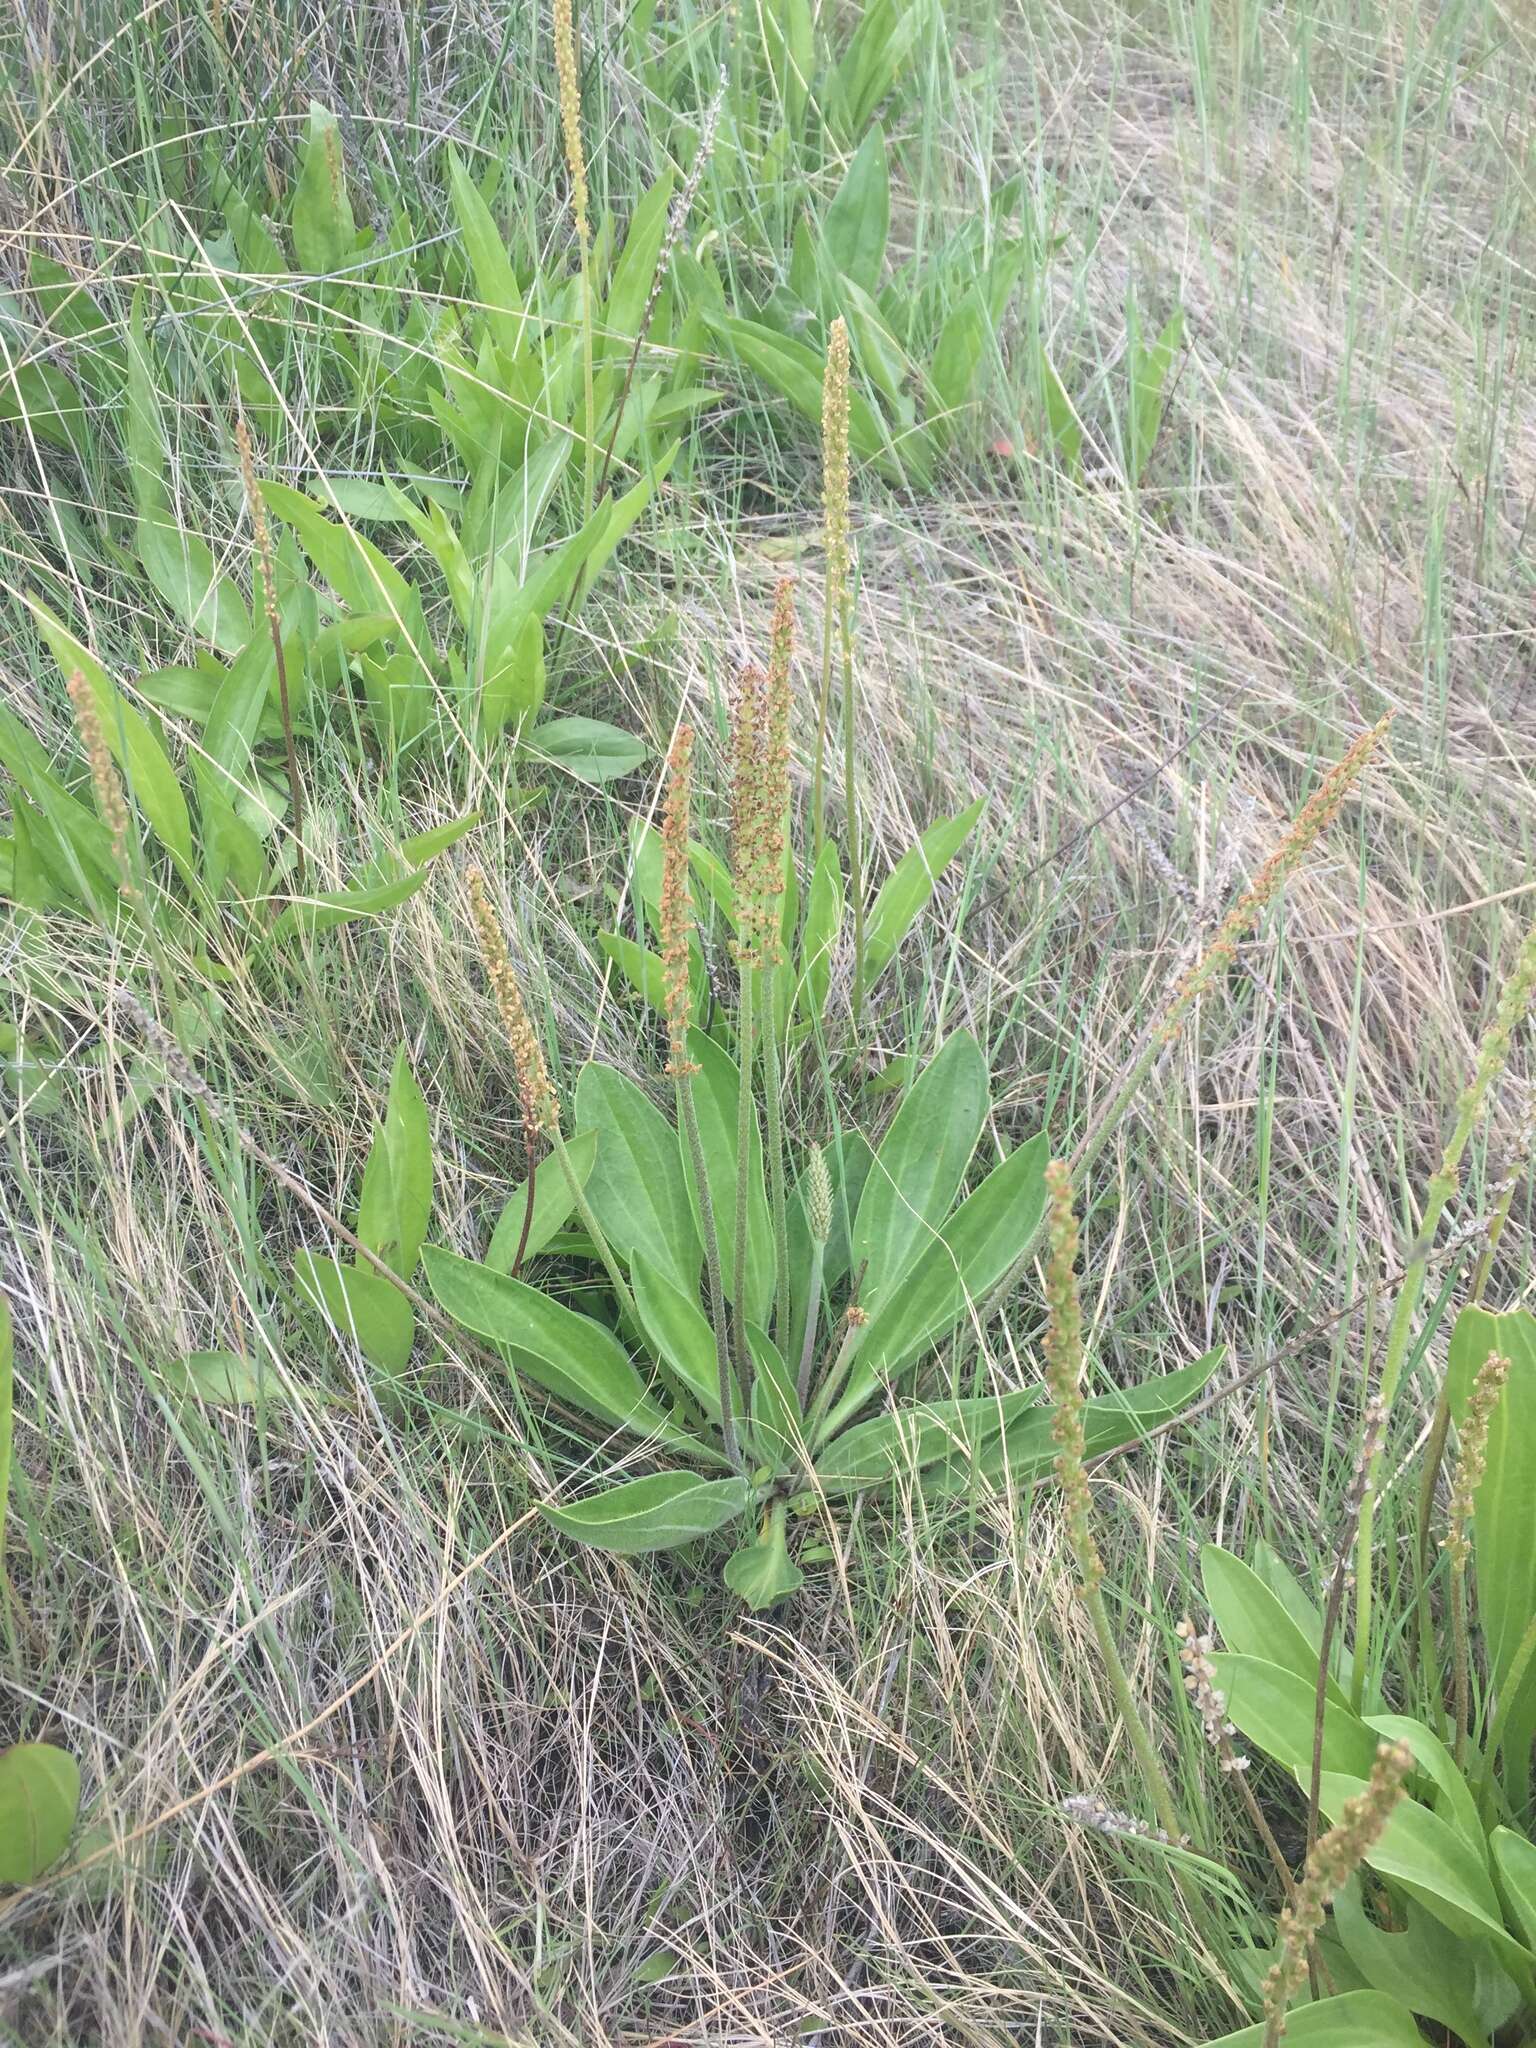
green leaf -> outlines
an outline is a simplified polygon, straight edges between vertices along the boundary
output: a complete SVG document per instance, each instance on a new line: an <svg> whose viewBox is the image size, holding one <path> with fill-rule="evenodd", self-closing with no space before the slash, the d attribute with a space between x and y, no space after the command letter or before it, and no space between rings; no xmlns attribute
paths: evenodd
<svg viewBox="0 0 1536 2048"><path fill-rule="evenodd" d="M343 890L313 894L291 900L273 923L268 936L270 943L281 942L298 929L316 934L361 917L375 915L399 905L423 887L427 879L426 868L418 868L390 880L361 884Z"/></svg>
<svg viewBox="0 0 1536 2048"><path fill-rule="evenodd" d="M480 726L486 737L493 737L509 727L517 728L536 717L543 704L546 690L546 669L542 620L514 607L510 617L501 617L493 598L478 655L480 674Z"/></svg>
<svg viewBox="0 0 1536 2048"><path fill-rule="evenodd" d="M405 1280L411 1279L430 1219L433 1179L431 1136L426 1104L402 1047L396 1055L383 1126L377 1126L364 1175L357 1228L359 1238Z"/></svg>
<svg viewBox="0 0 1536 2048"><path fill-rule="evenodd" d="M309 127L293 202L292 229L295 252L302 269L312 274L326 274L339 270L355 257L357 234L347 191L340 132L335 115L311 101Z"/></svg>
<svg viewBox="0 0 1536 2048"><path fill-rule="evenodd" d="M683 1291L639 1249L631 1259L631 1281L643 1335L656 1357L666 1365L715 1423L721 1422L718 1356L713 1328L695 1297Z"/></svg>
<svg viewBox="0 0 1536 2048"><path fill-rule="evenodd" d="M420 599L410 583L372 542L352 528L327 518L319 505L303 492L267 479L260 484L262 499L274 516L292 528L301 546L327 584L350 610L359 614L388 613L398 631L400 623L420 612Z"/></svg>
<svg viewBox="0 0 1536 2048"><path fill-rule="evenodd" d="M757 1459L777 1470L793 1457L803 1439L803 1419L794 1378L781 1352L764 1330L748 1320L745 1330L755 1372L752 1393L751 1437Z"/></svg>
<svg viewBox="0 0 1536 2048"><path fill-rule="evenodd" d="M200 537L187 531L161 511L140 514L136 530L137 552L151 583L188 628L227 655L236 656L251 638L251 620L236 585L218 572L211 549Z"/></svg>
<svg viewBox="0 0 1536 2048"><path fill-rule="evenodd" d="M148 823L164 846L190 870L193 865L191 821L186 801L167 754L148 724L125 700L100 663L43 604L23 593L23 598L64 677L80 670L94 698L108 745Z"/></svg>
<svg viewBox="0 0 1536 2048"><path fill-rule="evenodd" d="M1263 1658L1222 1651L1213 1657L1220 1687L1227 1695L1227 1714L1245 1736L1286 1768L1309 1780L1312 1763L1315 1722L1315 1681ZM1350 1771L1366 1777L1374 1761L1379 1739L1376 1734L1344 1706L1325 1705L1322 1757L1325 1772Z"/></svg>
<svg viewBox="0 0 1536 2048"><path fill-rule="evenodd" d="M515 1370L566 1403L600 1419L720 1463L717 1457L685 1432L647 1392L623 1347L608 1329L521 1282L431 1245L422 1254L429 1283L442 1308L467 1329L504 1347Z"/></svg>
<svg viewBox="0 0 1536 2048"><path fill-rule="evenodd" d="M1508 1827L1500 1826L1494 1829L1489 1839L1496 1873L1511 1908L1511 1915L1527 1946L1536 1951L1536 1844Z"/></svg>
<svg viewBox="0 0 1536 2048"><path fill-rule="evenodd" d="M284 1398L285 1389L273 1371L262 1371L256 1360L225 1350L193 1353L165 1364L161 1373L168 1386L180 1396L194 1396L211 1406L242 1406Z"/></svg>
<svg viewBox="0 0 1536 2048"><path fill-rule="evenodd" d="M1409 2011L1394 2000L1375 1991L1356 1991L1297 2007L1287 2017L1285 2038L1289 2048L1424 2048L1424 2040ZM1208 2048L1264 2048L1266 2028L1262 2023L1228 2035L1210 2044Z"/></svg>
<svg viewBox="0 0 1536 2048"><path fill-rule="evenodd" d="M1441 1740L1423 1723L1402 1715L1374 1714L1365 1716L1366 1723L1382 1740L1405 1743L1412 1750L1417 1770L1430 1778L1436 1787L1435 1810L1457 1827L1485 1868L1488 1861L1486 1835L1475 1797L1464 1775Z"/></svg>
<svg viewBox="0 0 1536 2048"><path fill-rule="evenodd" d="M1380 1874L1393 1879L1463 1938L1485 1939L1521 1973L1529 1972L1531 1957L1505 1930L1499 1899L1481 1858L1453 1825L1412 1798L1402 1798L1365 1861ZM1331 1822L1335 1822L1346 1800L1364 1792L1366 1776L1324 1770L1319 1803Z"/></svg>
<svg viewBox="0 0 1536 2048"><path fill-rule="evenodd" d="M80 1801L80 1774L75 1760L61 1749L46 1743L20 1742L0 1753L0 1884L25 1885L37 1879L65 1853L75 1823Z"/></svg>
<svg viewBox="0 0 1536 2048"><path fill-rule="evenodd" d="M638 1555L689 1544L719 1529L745 1512L750 1498L749 1483L741 1476L706 1481L692 1474L667 1472L623 1483L568 1508L544 1504L540 1510L555 1527L593 1547L622 1555Z"/></svg>
<svg viewBox="0 0 1536 2048"><path fill-rule="evenodd" d="M897 1410L849 1428L817 1456L818 1475L837 1481L840 1490L853 1490L909 1469L914 1453L923 1472L923 1491L933 1499L968 1487L974 1470L993 1482L1020 1488L1052 1473L1056 1457L1052 1410L1036 1387L1001 1395L932 1402ZM1100 1457L1175 1418L1204 1390L1223 1354L1220 1346L1193 1363L1129 1389L1089 1399L1083 1411L1087 1455Z"/></svg>
<svg viewBox="0 0 1536 2048"><path fill-rule="evenodd" d="M465 169L457 151L450 146L448 157L451 198L465 253L468 257L487 328L497 346L514 362L518 357L528 325L522 298L503 239L481 194Z"/></svg>
<svg viewBox="0 0 1536 2048"><path fill-rule="evenodd" d="M545 760L581 781L599 785L636 773L649 757L649 749L635 736L614 725L591 718L572 716L546 720L535 726L524 742L532 758Z"/></svg>
<svg viewBox="0 0 1536 2048"><path fill-rule="evenodd" d="M340 1333L352 1336L368 1361L392 1376L405 1371L414 1342L415 1320L411 1302L381 1274L371 1268L349 1265L310 1250L302 1250L295 1258L295 1272L300 1284Z"/></svg>
<svg viewBox="0 0 1536 2048"><path fill-rule="evenodd" d="M1070 397L1057 371L1047 356L1042 358L1043 397L1047 428L1068 475L1075 474L1079 463L1084 435L1083 426Z"/></svg>
<svg viewBox="0 0 1536 2048"><path fill-rule="evenodd" d="M807 1023L814 1026L823 1020L830 990L832 958L844 921L845 895L840 855L833 840L826 840L811 877L800 954L800 978L795 996Z"/></svg>
<svg viewBox="0 0 1536 2048"><path fill-rule="evenodd" d="M717 339L737 360L786 398L811 425L820 427L824 368L823 357L806 344L753 321L711 314L708 322ZM908 471L916 483L925 481L925 466L919 452L907 446L897 452L890 446L884 422L861 391L851 387L849 394L850 449L859 457L876 463L897 482L905 481Z"/></svg>
<svg viewBox="0 0 1536 2048"><path fill-rule="evenodd" d="M929 366L929 379L938 404L948 416L958 414L970 401L988 335L988 325L979 290L973 290L950 313L941 331ZM945 421L946 437L953 432L953 418Z"/></svg>
<svg viewBox="0 0 1536 2048"><path fill-rule="evenodd" d="M724 1269L722 1278L727 1298L735 1301L734 1237L738 1182L739 1067L729 1054L696 1026L689 1033L689 1056L700 1069L694 1083L694 1103L709 1190ZM748 1233L744 1316L761 1325L771 1314L776 1275L772 1219L765 1187L763 1151L755 1098L749 1123ZM701 1216L693 1164L687 1144L678 1144L694 1219Z"/></svg>
<svg viewBox="0 0 1536 2048"><path fill-rule="evenodd" d="M639 1248L686 1293L696 1293L703 1251L694 1222L677 1136L672 1126L636 1084L610 1066L588 1062L578 1077L575 1099L576 1126L598 1133L597 1159L586 1191L591 1207L612 1248L624 1260Z"/></svg>
<svg viewBox="0 0 1536 2048"><path fill-rule="evenodd" d="M760 25L764 53L787 130L792 133L799 131L816 65L814 16L811 0L763 0L755 15Z"/></svg>
<svg viewBox="0 0 1536 2048"><path fill-rule="evenodd" d="M1276 1596L1249 1566L1216 1545L1206 1545L1201 1554L1202 1581L1207 1600L1225 1646L1238 1654L1259 1656L1290 1670L1315 1687L1318 1661L1317 1651ZM1347 1708L1347 1699L1330 1678L1327 1697L1336 1705Z"/></svg>
<svg viewBox="0 0 1536 2048"><path fill-rule="evenodd" d="M966 1315L975 1313L1031 1243L1045 1208L1044 1171L1049 1158L1048 1135L1040 1132L999 1164L947 1219L938 1237L918 1252L912 1265L871 1315L846 1392L830 1413L825 1434L830 1437L860 1407L882 1378L889 1380L919 1358Z"/></svg>
<svg viewBox="0 0 1536 2048"><path fill-rule="evenodd" d="M963 1031L951 1035L908 1093L876 1152L862 1196L852 1238L852 1267L855 1274L864 1269L859 1301L871 1314L916 1258L932 1244L949 1211L976 1145L988 1108L988 1073L985 1059L973 1036Z"/></svg>
<svg viewBox="0 0 1536 2048"><path fill-rule="evenodd" d="M1452 2028L1470 2048L1489 2048L1488 2038L1477 2013L1478 1945L1466 1943L1411 1901L1407 1904L1402 1931L1389 1933L1374 1924L1365 1913L1360 1882L1356 1876L1333 1898L1334 1931L1354 1965L1370 1986L1393 1997L1413 2012Z"/></svg>
<svg viewBox="0 0 1536 2048"><path fill-rule="evenodd" d="M597 936L600 949L651 1008L663 1014L667 1006L664 963L659 955L620 934L600 932Z"/></svg>
<svg viewBox="0 0 1536 2048"><path fill-rule="evenodd" d="M776 1503L764 1522L757 1541L736 1551L724 1567L725 1583L755 1612L763 1611L797 1590L803 1583L803 1574L789 1557L786 1539L786 1508L784 1502Z"/></svg>
<svg viewBox="0 0 1536 2048"><path fill-rule="evenodd" d="M538 1254L566 1224L575 1208L575 1197L558 1159L548 1155L535 1169L533 1214L524 1251L525 1260ZM505 1203L483 1262L495 1272L510 1272L522 1236L527 1209L527 1180L519 1184ZM580 1185L585 1186L596 1158L597 1133L579 1132L566 1142L566 1155Z"/></svg>
<svg viewBox="0 0 1536 2048"><path fill-rule="evenodd" d="M840 1433L816 1458L817 1478L830 1496L882 1484L906 1472L920 1471L942 1459L967 1466L981 1449L1000 1435L1011 1421L1039 1406L1039 1390L1032 1387L1003 1395L932 1401L890 1410Z"/></svg>
<svg viewBox="0 0 1536 2048"><path fill-rule="evenodd" d="M866 924L865 957L867 976L871 981L885 969L933 894L935 883L972 831L986 802L980 797L954 818L938 821L902 857L877 893Z"/></svg>
<svg viewBox="0 0 1536 2048"><path fill-rule="evenodd" d="M1493 1350L1509 1359L1510 1370L1488 1430L1484 1475L1476 1491L1473 1517L1478 1611L1496 1696L1504 1687L1536 1605L1536 1543L1532 1542L1531 1502L1536 1499L1536 1318L1527 1310L1498 1314L1468 1307L1458 1316L1451 1337L1446 1386L1453 1416L1459 1429L1475 1374ZM1521 1684L1504 1739L1505 1789L1517 1811L1525 1804L1529 1782L1531 1744L1536 1728L1536 1663L1533 1659Z"/></svg>
<svg viewBox="0 0 1536 2048"><path fill-rule="evenodd" d="M890 226L890 187L886 146L882 128L875 123L864 137L826 214L822 229L824 245L838 271L868 292L878 291Z"/></svg>
<svg viewBox="0 0 1536 2048"><path fill-rule="evenodd" d="M674 178L669 168L656 180L635 206L620 258L615 266L603 313L602 326L605 339L611 344L632 344L640 329L664 239Z"/></svg>
<svg viewBox="0 0 1536 2048"><path fill-rule="evenodd" d="M1179 310L1174 313L1151 345L1133 345L1130 360L1130 481L1139 485L1153 453L1162 421L1164 391L1169 371L1183 335L1183 312Z"/></svg>

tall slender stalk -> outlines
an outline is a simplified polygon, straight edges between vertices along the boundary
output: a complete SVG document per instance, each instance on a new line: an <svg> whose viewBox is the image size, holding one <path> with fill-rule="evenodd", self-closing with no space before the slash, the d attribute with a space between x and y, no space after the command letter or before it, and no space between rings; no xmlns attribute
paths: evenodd
<svg viewBox="0 0 1536 2048"><path fill-rule="evenodd" d="M246 499L258 558L263 604L273 647L278 685L280 721L284 738L286 771L292 812L295 853L295 877L300 893L306 889L305 810L296 749L287 667L277 606L273 554L265 505L257 483L252 445L244 417L236 420L235 437Z"/></svg>
<svg viewBox="0 0 1536 2048"><path fill-rule="evenodd" d="M578 62L572 0L554 0L553 11L556 66L563 141L570 184L570 204L578 240L581 292L582 340L585 407L584 434L584 516L589 518L593 510L596 449L596 422L594 416L594 346L588 182L582 128Z"/></svg>
<svg viewBox="0 0 1536 2048"><path fill-rule="evenodd" d="M1505 1066L1512 1036L1536 996L1536 927L1531 926L1500 995L1495 1014L1481 1042L1473 1073L1458 1100L1455 1124L1443 1150L1439 1167L1428 1185L1423 1214L1408 1258L1389 1329L1377 1391L1389 1424L1409 1351L1414 1323L1423 1292L1429 1255L1446 1207L1458 1187L1461 1162L1490 1091ZM1356 1711L1362 1706L1369 1660L1373 1602L1373 1552L1374 1514L1380 1451L1369 1470L1356 1541L1355 1647L1350 1699Z"/></svg>
<svg viewBox="0 0 1536 2048"><path fill-rule="evenodd" d="M754 991L757 977L755 967L743 962L739 978L738 1037L739 1072L732 1303L734 1346L744 1414L750 1420L754 1368L746 1330L745 1311L749 1233L749 1196L751 1180L751 1149L755 1047Z"/></svg>
<svg viewBox="0 0 1536 2048"><path fill-rule="evenodd" d="M1444 1543L1451 1567L1450 1604L1454 1685L1454 1727L1453 1752L1458 1768L1464 1768L1469 1724L1470 1670L1466 1583L1472 1548L1467 1532L1473 1516L1476 1494L1485 1474L1489 1429L1510 1371L1509 1358L1491 1351L1479 1367L1470 1391L1461 1428L1457 1467L1452 1489L1448 1532Z"/></svg>
<svg viewBox="0 0 1536 2048"><path fill-rule="evenodd" d="M822 419L823 499L825 566L821 676L817 706L817 726L813 766L812 815L812 864L819 860L825 837L825 758L830 709L835 641L843 632L849 570L848 335L841 316L832 323L823 383Z"/></svg>
<svg viewBox="0 0 1536 2048"><path fill-rule="evenodd" d="M712 1194L693 1093L693 1078L698 1069L688 1050L692 1020L691 953L693 918L689 858L692 728L685 725L678 730L669 753L663 828L663 868L660 912L664 993L669 1035L668 1072L673 1079L679 1126L688 1150L698 1202L716 1354L721 1428L727 1454L739 1468L742 1462L735 1426L727 1317L720 1252Z"/></svg>
<svg viewBox="0 0 1536 2048"><path fill-rule="evenodd" d="M533 1026L481 869L471 866L466 875L472 916L484 965L512 1056L524 1107L525 1124L547 1136L569 1190L576 1213L592 1241L623 1312L635 1321L637 1312L628 1285L596 1217L570 1156L561 1130L558 1100L538 1036Z"/></svg>
<svg viewBox="0 0 1536 2048"><path fill-rule="evenodd" d="M1045 1370L1054 1410L1052 1433L1057 1446L1056 1470L1065 1505L1069 1539L1078 1566L1080 1589L1117 1707L1159 1823L1173 1842L1185 1834L1173 1795L1123 1665L1102 1594L1104 1570L1092 1530L1081 1382L1083 1362L1082 1320L1076 1269L1079 1239L1070 1168L1058 1158L1046 1168L1048 1253L1046 1278L1047 1326L1044 1340Z"/></svg>

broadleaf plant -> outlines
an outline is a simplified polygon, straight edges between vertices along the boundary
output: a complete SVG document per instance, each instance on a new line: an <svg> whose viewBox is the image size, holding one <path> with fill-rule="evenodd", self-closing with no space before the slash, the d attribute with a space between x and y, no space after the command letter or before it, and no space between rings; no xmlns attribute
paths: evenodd
<svg viewBox="0 0 1536 2048"><path fill-rule="evenodd" d="M691 730L680 729L671 752L660 841L638 845L643 897L658 943L641 988L666 1016L673 1115L616 1067L593 1061L579 1071L569 1141L549 1070L479 872L470 879L478 937L514 1056L530 1139L547 1143L536 1184L557 1176L564 1193L543 1211L543 1240L573 1211L581 1226L546 1263L529 1264L538 1191L513 1197L485 1263L430 1245L422 1255L427 1283L446 1314L498 1349L511 1370L610 1433L623 1462L611 1481L575 1503L550 1502L548 1520L582 1543L626 1555L677 1548L736 1526L741 1539L725 1566L726 1584L753 1609L773 1606L802 1583L788 1534L797 1511L907 1472L941 1495L984 1473L997 1484L1044 1475L1055 1453L1041 1387L963 1393L965 1347L1004 1294L1042 1226L1047 1148L1042 1134L983 1163L981 1138L991 1116L987 1056L967 1030L939 1043L877 1141L845 1128L800 1148L785 1132L783 1070L803 1032L801 951L789 845L788 652L777 648L771 674L747 668L736 686L730 870L724 874L690 836ZM1090 1405L1093 1450L1124 1444L1195 1398L1215 1367L1216 1357ZM736 990L705 1030L695 1019L694 879L730 914ZM933 885L903 881L903 903L885 923L893 944ZM520 1198L528 1220L510 1271L505 1256Z"/></svg>

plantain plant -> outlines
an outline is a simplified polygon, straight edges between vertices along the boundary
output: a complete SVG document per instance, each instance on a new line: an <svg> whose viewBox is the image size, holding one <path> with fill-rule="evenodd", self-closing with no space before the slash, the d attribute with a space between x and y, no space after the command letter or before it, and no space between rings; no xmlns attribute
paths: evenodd
<svg viewBox="0 0 1536 2048"><path fill-rule="evenodd" d="M481 877L470 882L479 942L515 1059L529 1136L547 1149L509 1205L483 1261L428 1245L422 1256L427 1281L444 1312L501 1352L511 1370L623 1444L622 1469L650 1468L543 1511L562 1532L598 1548L630 1555L679 1547L734 1526L743 1537L724 1567L727 1585L753 1608L769 1607L802 1583L788 1540L791 1514L913 1473L932 1498L982 1479L1013 1484L1048 1471L1056 1452L1040 1385L976 1392L967 1344L1007 1293L1044 1216L1045 1135L977 1162L990 1111L987 1058L969 1032L953 1032L922 1067L878 1143L849 1126L797 1147L784 1129L784 1074L802 1012L788 948L788 664L776 660L772 676L746 669L736 691L729 906L736 966L734 999L708 1031L697 1022L693 879L702 864L690 833L691 732L681 729L672 749L655 897L660 944L653 971L667 1023L672 1117L634 1080L602 1061L581 1068L567 1122ZM1215 1356L1086 1406L1088 1448L1101 1452L1177 1414L1208 1380Z"/></svg>
<svg viewBox="0 0 1536 2048"><path fill-rule="evenodd" d="M1331 1928L1319 1949L1338 1995L1297 2011L1285 2037L1337 2046L1379 2036L1357 2031L1373 2010L1390 2009L1379 2039L1419 2040L1411 2015L1445 2028L1468 2048L1531 2039L1536 2023L1536 1841L1532 1837L1531 1757L1536 1698L1536 1553L1531 1542L1531 1505L1536 1496L1536 1316L1468 1307L1458 1316L1450 1342L1447 1395L1460 1446L1443 1540L1444 1620L1450 1698L1427 1681L1434 1664L1414 1655L1407 1611L1390 1633L1403 1650L1356 1708L1350 1697L1351 1646L1273 1550L1260 1546L1247 1561L1212 1544L1203 1553L1203 1589L1225 1647L1209 1658L1232 1729L1295 1778L1304 1802L1316 1774L1318 1809L1331 1821L1361 1789L1379 1742L1403 1743L1413 1757L1404 1795L1363 1864L1334 1895ZM1263 2026L1229 2037L1223 2048L1270 2040Z"/></svg>

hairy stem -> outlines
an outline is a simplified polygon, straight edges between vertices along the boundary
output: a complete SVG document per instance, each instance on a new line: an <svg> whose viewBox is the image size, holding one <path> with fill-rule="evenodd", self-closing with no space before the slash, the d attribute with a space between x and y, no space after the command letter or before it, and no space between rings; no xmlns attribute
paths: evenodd
<svg viewBox="0 0 1536 2048"><path fill-rule="evenodd" d="M744 961L740 971L738 1034L739 1071L736 1196L732 1304L734 1346L744 1417L750 1421L754 1371L745 1325L745 1309L749 1223L749 1195L751 1175L752 1093L755 1066L754 1017L755 970Z"/></svg>
<svg viewBox="0 0 1536 2048"><path fill-rule="evenodd" d="M761 991L763 1020L761 1038L763 1060L769 1191L775 1244L775 1301L772 1331L781 1351L786 1347L791 1309L790 1298L788 1224L780 1054L775 1013L775 969L770 965L763 970Z"/></svg>

